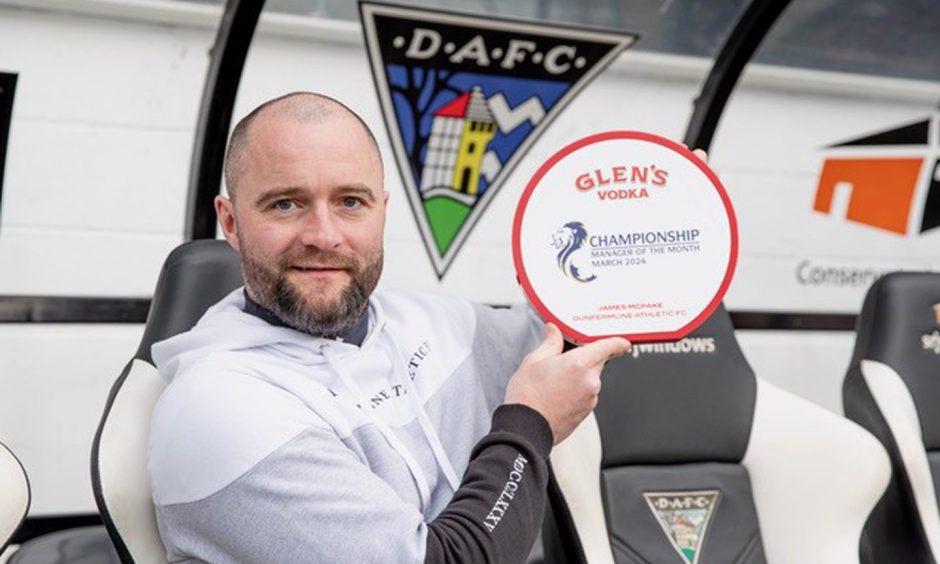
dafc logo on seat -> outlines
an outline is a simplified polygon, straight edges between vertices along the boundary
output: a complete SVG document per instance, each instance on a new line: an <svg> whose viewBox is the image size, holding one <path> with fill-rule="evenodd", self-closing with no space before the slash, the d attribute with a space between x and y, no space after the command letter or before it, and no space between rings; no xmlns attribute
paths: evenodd
<svg viewBox="0 0 940 564"><path fill-rule="evenodd" d="M643 494L648 506L673 547L688 564L697 564L710 519L713 514L720 496L720 490L696 491L647 492Z"/></svg>
<svg viewBox="0 0 940 564"><path fill-rule="evenodd" d="M438 278L442 278L487 206L534 142L563 109L607 64L636 40L637 36L554 26L368 3L360 3L368 52L380 102L408 200Z"/></svg>
<svg viewBox="0 0 940 564"><path fill-rule="evenodd" d="M934 133L940 120L940 114L935 113L923 120L826 147L828 154L821 171L813 207L815 211L844 218L851 221L900 235L919 234L940 227L940 153ZM922 206L918 220L914 212Z"/></svg>

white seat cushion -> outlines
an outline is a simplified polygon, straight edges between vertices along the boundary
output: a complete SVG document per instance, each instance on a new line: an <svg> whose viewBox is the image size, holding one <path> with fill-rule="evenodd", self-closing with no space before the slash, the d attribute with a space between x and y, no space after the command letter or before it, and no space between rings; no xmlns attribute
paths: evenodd
<svg viewBox="0 0 940 564"><path fill-rule="evenodd" d="M888 426L898 448L901 460L911 485L917 510L932 554L935 560L940 562L940 511L937 504L934 484L925 449L920 421L910 391L898 373L888 365L873 360L862 360L860 367L864 379L869 388L876 403Z"/></svg>
<svg viewBox="0 0 940 564"><path fill-rule="evenodd" d="M155 367L136 358L131 364L127 376L115 397L101 429L97 461L102 494L109 517L136 563L167 562L166 552L158 532L147 464L148 443L151 415L155 404L165 386Z"/></svg>
<svg viewBox="0 0 940 564"><path fill-rule="evenodd" d="M21 524L28 510L30 499L30 493L29 486L25 472L19 461L4 445L0 444L0 550L5 546Z"/></svg>
<svg viewBox="0 0 940 564"><path fill-rule="evenodd" d="M804 564L809 562L858 563L861 532L869 514L884 492L890 477L890 462L887 454L875 437L857 425L834 413L759 379L754 419L747 451L742 462L749 472L767 560L775 564Z"/></svg>

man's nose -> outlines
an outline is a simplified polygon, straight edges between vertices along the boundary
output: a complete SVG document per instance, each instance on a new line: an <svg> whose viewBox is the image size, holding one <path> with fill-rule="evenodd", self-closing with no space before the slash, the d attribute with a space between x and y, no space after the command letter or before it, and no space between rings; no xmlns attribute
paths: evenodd
<svg viewBox="0 0 940 564"><path fill-rule="evenodd" d="M341 244L343 237L337 220L329 210L323 209L317 209L311 211L308 218L306 218L301 235L301 241L306 246L311 246L325 250L336 248Z"/></svg>

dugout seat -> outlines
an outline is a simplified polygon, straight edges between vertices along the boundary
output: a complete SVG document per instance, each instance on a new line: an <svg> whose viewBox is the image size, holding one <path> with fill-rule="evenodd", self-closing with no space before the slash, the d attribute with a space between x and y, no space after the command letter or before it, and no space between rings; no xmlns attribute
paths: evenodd
<svg viewBox="0 0 940 564"><path fill-rule="evenodd" d="M155 290L142 340L135 355L128 363L112 388L93 443L91 466L93 491L104 525L123 563L167 562L166 552L158 533L147 467L147 453L151 412L165 385L153 364L150 351L152 344L191 328L207 309L243 283L238 256L224 240L198 240L178 246L166 259Z"/></svg>
<svg viewBox="0 0 940 564"><path fill-rule="evenodd" d="M22 524L27 514L30 503L30 487L24 468L16 457L4 444L0 443L0 555L4 552L10 540Z"/></svg>
<svg viewBox="0 0 940 564"><path fill-rule="evenodd" d="M940 476L940 273L897 272L886 275L873 284L867 294L858 320L855 348L843 386L844 409L847 416L872 432L883 444L891 457L893 473L892 480L865 527L865 549L872 562L901 562L912 564L940 562L940 516L938 512L937 481Z"/></svg>
<svg viewBox="0 0 940 564"><path fill-rule="evenodd" d="M93 445L92 454L92 476L94 495L107 531L123 563L166 563L167 556L158 532L147 467L147 453L150 421L153 408L165 386L151 359L150 347L155 343L191 328L208 308L243 283L238 256L224 240L201 240L182 244L166 260L155 290L143 337L136 353L112 387ZM541 542L537 541L528 559L528 564L542 564Z"/></svg>
<svg viewBox="0 0 940 564"><path fill-rule="evenodd" d="M737 344L729 315L721 306L698 330L677 343L635 344L631 353L606 364L599 403L593 415L550 455L550 512L545 524L546 562L604 564L675 563L798 564L859 562L859 539L866 519L888 483L890 468L887 455L876 439L859 426L838 415L756 378Z"/></svg>

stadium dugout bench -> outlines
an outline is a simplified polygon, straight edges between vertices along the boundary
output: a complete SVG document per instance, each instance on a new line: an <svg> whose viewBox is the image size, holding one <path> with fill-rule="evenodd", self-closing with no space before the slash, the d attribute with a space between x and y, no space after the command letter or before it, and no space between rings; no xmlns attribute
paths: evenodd
<svg viewBox="0 0 940 564"><path fill-rule="evenodd" d="M890 455L893 473L890 484L866 524L863 547L871 562L902 562L906 564L932 564L940 561L940 516L938 512L937 481L940 476L940 273L897 272L887 274L875 282L867 293L857 325L856 341L851 363L843 384L843 401L846 415L873 433L882 443Z"/></svg>
<svg viewBox="0 0 940 564"><path fill-rule="evenodd" d="M798 564L859 562L860 538L866 519L888 484L890 469L887 454L875 438L853 422L756 377L736 342L729 314L720 306L700 328L678 343L635 344L631 353L606 364L600 400L594 414L551 453L550 514L545 523L545 562L597 564L677 563Z"/></svg>

